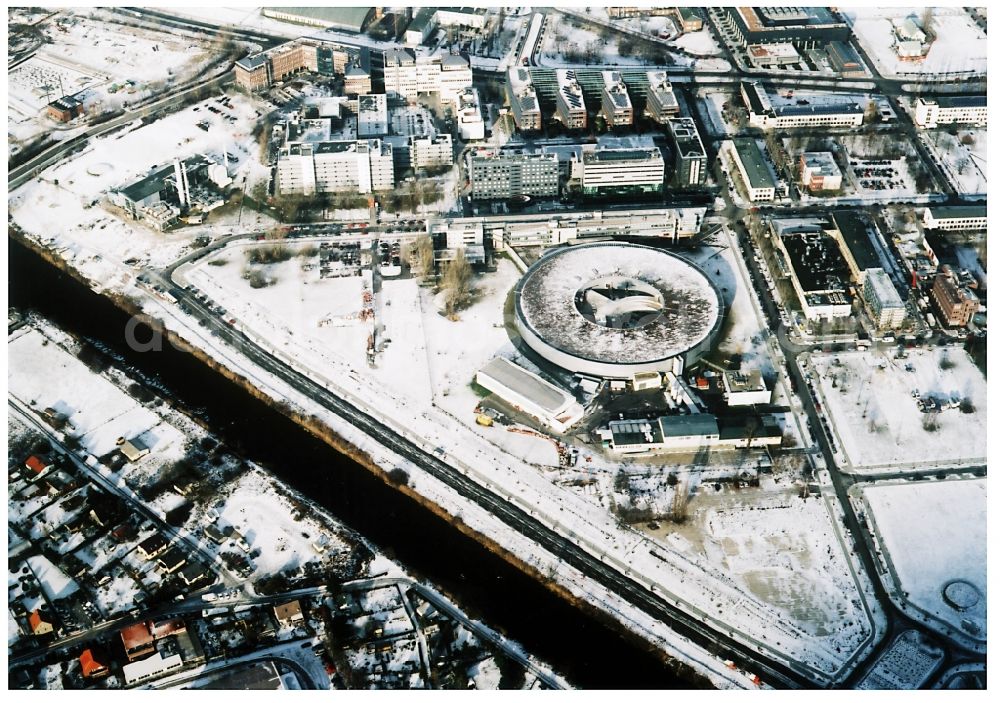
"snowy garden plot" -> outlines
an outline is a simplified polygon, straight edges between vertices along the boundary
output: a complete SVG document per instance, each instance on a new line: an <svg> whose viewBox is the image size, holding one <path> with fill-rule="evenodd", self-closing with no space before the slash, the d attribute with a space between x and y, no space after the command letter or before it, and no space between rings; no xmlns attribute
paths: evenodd
<svg viewBox="0 0 1000 703"><path fill-rule="evenodd" d="M874 485L866 485L862 492L872 530L887 562L898 595L920 609L958 629L966 618L979 628L979 639L985 639L986 613L986 536L986 480L976 479ZM961 579L978 590L978 601L963 611L949 605L943 596L947 583Z"/></svg>
<svg viewBox="0 0 1000 703"><path fill-rule="evenodd" d="M987 133L986 129L962 129L955 135L944 129L925 132L921 135L934 156L942 166L951 183L959 193L970 195L987 194L987 172L986 153Z"/></svg>
<svg viewBox="0 0 1000 703"><path fill-rule="evenodd" d="M920 21L924 8L887 7L876 6L872 7L846 7L842 9L852 25L853 32L882 75L905 77L909 76L936 79L950 78L950 74L986 74L987 37L962 7L938 7L933 10L933 31L936 37L926 57L919 61L904 61L899 58L894 47L894 25L910 17Z"/></svg>
<svg viewBox="0 0 1000 703"><path fill-rule="evenodd" d="M891 465L911 465L915 469L931 469L935 466L984 462L986 454L986 380L964 350L952 349L910 350L906 359L895 359L876 352L848 352L830 355L814 355L810 362L819 376L818 388L824 410L828 415L835 437L853 468L867 468ZM924 398L935 397L947 403L954 395L971 403L972 413L966 413L957 408L946 408L937 414L920 412L913 392Z"/></svg>

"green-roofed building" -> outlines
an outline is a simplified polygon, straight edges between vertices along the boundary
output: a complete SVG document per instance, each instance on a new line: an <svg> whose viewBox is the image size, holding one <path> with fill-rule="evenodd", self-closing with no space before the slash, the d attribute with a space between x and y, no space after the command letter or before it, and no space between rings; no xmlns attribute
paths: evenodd
<svg viewBox="0 0 1000 703"><path fill-rule="evenodd" d="M744 186L752 202L774 201L777 184L774 177L756 140L749 138L738 138L732 140L731 155Z"/></svg>

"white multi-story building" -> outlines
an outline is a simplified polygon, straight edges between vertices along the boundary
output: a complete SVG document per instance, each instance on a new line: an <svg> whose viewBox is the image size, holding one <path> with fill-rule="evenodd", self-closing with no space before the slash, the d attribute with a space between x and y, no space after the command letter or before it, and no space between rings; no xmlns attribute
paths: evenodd
<svg viewBox="0 0 1000 703"><path fill-rule="evenodd" d="M603 148L596 145L583 145L581 162L581 184L583 193L589 195L605 195L662 192L664 180L664 161L660 149L656 147L644 148Z"/></svg>
<svg viewBox="0 0 1000 703"><path fill-rule="evenodd" d="M813 191L825 191L840 190L842 183L842 175L831 152L804 152L800 158L801 184Z"/></svg>
<svg viewBox="0 0 1000 703"><path fill-rule="evenodd" d="M950 124L971 124L982 127L986 126L988 121L987 102L985 95L957 95L955 96L939 96L933 99L918 97L915 104L915 123L919 126L925 128L933 128L939 125Z"/></svg>
<svg viewBox="0 0 1000 703"><path fill-rule="evenodd" d="M539 103L530 72L524 68L512 68L508 72L506 89L508 99L517 129L521 131L536 131L541 129L542 119Z"/></svg>
<svg viewBox="0 0 1000 703"><path fill-rule="evenodd" d="M760 202L773 201L776 193L776 183L773 175L767 165L758 144L753 139L745 138L731 140L729 152L744 186L752 202Z"/></svg>
<svg viewBox="0 0 1000 703"><path fill-rule="evenodd" d="M456 121L460 138L465 141L481 140L485 138L485 123L483 119L478 91L474 87L464 90L455 96L454 100Z"/></svg>
<svg viewBox="0 0 1000 703"><path fill-rule="evenodd" d="M651 118L661 124L665 124L668 119L679 114L679 105L666 71L648 71L647 76L649 84L645 113Z"/></svg>
<svg viewBox="0 0 1000 703"><path fill-rule="evenodd" d="M360 95L356 101L357 123L357 136L360 138L385 136L388 132L388 116L387 99L385 94Z"/></svg>
<svg viewBox="0 0 1000 703"><path fill-rule="evenodd" d="M556 81L557 85L556 100L557 115L567 129L586 129L587 123L587 112L581 88L575 70L561 69L556 71Z"/></svg>
<svg viewBox="0 0 1000 703"><path fill-rule="evenodd" d="M444 54L416 57L411 51L404 49L392 49L384 52L384 80L386 93L409 99L421 94L438 93L443 100L449 100L465 89L472 86L472 71L467 60L460 55Z"/></svg>
<svg viewBox="0 0 1000 703"><path fill-rule="evenodd" d="M602 95L602 110L609 126L632 126L634 116L632 103L620 71L602 71L604 87Z"/></svg>
<svg viewBox="0 0 1000 703"><path fill-rule="evenodd" d="M773 105L762 85L756 81L743 81L741 85L741 94L749 114L748 122L750 126L762 129L783 129L805 127L858 127L863 123L864 111L856 102L832 103L799 105L795 104Z"/></svg>
<svg viewBox="0 0 1000 703"><path fill-rule="evenodd" d="M862 296L872 320L878 329L897 329L902 325L906 315L906 307L887 273L882 269L869 269L865 272Z"/></svg>
<svg viewBox="0 0 1000 703"><path fill-rule="evenodd" d="M792 43L775 43L773 44L761 44L749 45L746 49L751 65L759 68L765 66L779 66L794 65L801 62L802 58Z"/></svg>
<svg viewBox="0 0 1000 703"><path fill-rule="evenodd" d="M282 148L278 160L277 188L280 195L310 195L327 192L354 191L362 193L391 189L394 185L394 173L391 147L377 139L364 140L314 143L291 143Z"/></svg>
<svg viewBox="0 0 1000 703"><path fill-rule="evenodd" d="M923 215L923 224L926 229L935 229L959 231L984 230L987 226L987 205L971 205L969 206L942 206L925 208Z"/></svg>
<svg viewBox="0 0 1000 703"><path fill-rule="evenodd" d="M417 169L448 166L454 165L454 156L452 139L450 134L441 133L433 136L428 135L422 136L411 136L409 144L412 168Z"/></svg>

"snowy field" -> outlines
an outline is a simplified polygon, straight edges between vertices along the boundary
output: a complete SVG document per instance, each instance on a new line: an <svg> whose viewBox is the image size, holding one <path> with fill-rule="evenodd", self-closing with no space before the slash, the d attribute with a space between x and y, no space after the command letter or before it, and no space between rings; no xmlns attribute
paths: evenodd
<svg viewBox="0 0 1000 703"><path fill-rule="evenodd" d="M894 26L909 17L920 23L923 8L887 7L848 7L842 9L859 41L880 72L890 77L921 76L935 81L955 75L985 75L987 64L987 37L962 7L937 7L933 13L933 31L937 37L923 61L904 61L899 58L894 47Z"/></svg>
<svg viewBox="0 0 1000 703"><path fill-rule="evenodd" d="M987 164L986 159L987 129L961 129L956 136L943 129L921 133L922 137L934 156L942 166L949 180L959 193L969 195L985 195L987 191Z"/></svg>
<svg viewBox="0 0 1000 703"><path fill-rule="evenodd" d="M932 616L972 634L974 639L985 640L987 610L986 595L987 493L984 479L866 485L862 492L873 530L901 597ZM952 606L944 598L945 586L957 579L967 582L974 589L962 588L964 611ZM974 633L961 624L968 619L979 631Z"/></svg>
<svg viewBox="0 0 1000 703"><path fill-rule="evenodd" d="M829 416L834 434L849 464L855 468L869 468L890 465L911 465L916 469L930 469L937 465L980 463L985 461L987 428L986 419L987 405L986 380L964 350L951 348L931 350L909 350L907 359L897 359L875 352L850 352L828 355L812 355L811 364L818 375L822 406ZM946 402L955 396L969 400L973 411L968 414L957 408L945 408L938 414L921 413L913 392L924 398L935 397Z"/></svg>
<svg viewBox="0 0 1000 703"><path fill-rule="evenodd" d="M228 224L211 215L207 225L191 227L165 234L156 232L136 221L126 220L120 211L104 204L108 189L123 186L145 175L153 166L167 164L173 159L203 153L219 156L225 151L238 157L238 166L230 162L230 171L236 170L235 182L258 166L256 145L249 133L260 113L257 101L237 92L231 99L234 111L224 111L238 119L234 124L204 109L214 98L174 113L143 127L137 119L133 126L96 139L83 153L46 171L39 179L27 183L9 195L9 211L15 223L35 235L90 278L111 289L126 287L131 279L121 262L139 265L165 266L185 253L195 236L228 234L238 223L242 231L265 227L271 221L251 211L236 214ZM208 121L208 132L197 127L198 121Z"/></svg>

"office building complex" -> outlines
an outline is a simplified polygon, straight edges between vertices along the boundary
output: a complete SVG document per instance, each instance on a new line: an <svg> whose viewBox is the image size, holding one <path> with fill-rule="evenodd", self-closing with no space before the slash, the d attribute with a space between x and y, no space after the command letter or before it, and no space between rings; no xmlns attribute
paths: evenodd
<svg viewBox="0 0 1000 703"><path fill-rule="evenodd" d="M433 56L415 56L413 52L407 49L391 49L384 52L384 69L383 76L386 93L409 99L421 94L438 94L442 100L449 100L466 89L472 87L472 71L468 61L465 57L455 54L437 54Z"/></svg>
<svg viewBox="0 0 1000 703"><path fill-rule="evenodd" d="M740 138L731 140L729 151L743 185L752 202L774 201L777 186L774 176L765 161L764 157L756 140L747 138Z"/></svg>
<svg viewBox="0 0 1000 703"><path fill-rule="evenodd" d="M790 43L801 49L809 49L834 41L848 41L851 35L850 27L836 11L825 7L785 7L768 6L764 7L723 7L723 26L736 35L743 47L749 44Z"/></svg>
<svg viewBox="0 0 1000 703"><path fill-rule="evenodd" d="M414 169L452 166L454 162L453 144L451 135L443 133L432 136L413 136L409 137L410 161Z"/></svg>
<svg viewBox="0 0 1000 703"><path fill-rule="evenodd" d="M556 95L556 115L566 128L576 130L585 129L587 125L587 112L582 90L578 81L575 71L562 69L556 71L557 90Z"/></svg>
<svg viewBox="0 0 1000 703"><path fill-rule="evenodd" d="M369 54L367 48L347 47L332 43L308 39L298 39L278 46L266 51L250 55L235 62L234 72L237 85L250 92L263 90L293 74L303 71L309 71L328 76L343 75L350 66L357 66L360 71L369 72ZM370 92L370 76L369 85L365 92ZM357 87L356 79L353 87Z"/></svg>
<svg viewBox="0 0 1000 703"><path fill-rule="evenodd" d="M795 104L773 105L762 84L756 81L743 81L740 90L745 105L749 113L749 125L761 129L811 127L819 126L834 127L854 127L861 126L865 111L855 102L812 104L803 105Z"/></svg>
<svg viewBox="0 0 1000 703"><path fill-rule="evenodd" d="M478 89L470 88L462 91L454 96L455 117L460 138L464 141L481 140L485 138L485 123L483 119Z"/></svg>
<svg viewBox="0 0 1000 703"><path fill-rule="evenodd" d="M610 148L593 145L584 145L582 152L581 184L583 193L587 195L617 195L662 192L664 180L664 162L659 148Z"/></svg>
<svg viewBox="0 0 1000 703"><path fill-rule="evenodd" d="M277 190L280 195L312 195L317 193L351 191L362 193L392 189L394 185L394 172L392 150L389 145L378 139L309 143L287 143L280 151L277 166Z"/></svg>
<svg viewBox="0 0 1000 703"><path fill-rule="evenodd" d="M915 115L914 119L917 125L924 128L932 128L940 125L953 124L971 124L982 127L986 126L988 121L987 102L985 95L958 95L954 96L938 96L934 98L917 97L915 105Z"/></svg>
<svg viewBox="0 0 1000 703"><path fill-rule="evenodd" d="M800 170L801 184L813 192L839 190L842 184L842 175L831 152L804 152L800 157Z"/></svg>
<svg viewBox="0 0 1000 703"><path fill-rule="evenodd" d="M648 71L647 76L649 84L645 114L658 123L665 124L668 119L679 114L679 105L666 71Z"/></svg>
<svg viewBox="0 0 1000 703"><path fill-rule="evenodd" d="M906 309L904 304L887 273L882 268L870 269L865 272L862 296L871 319L879 330L891 329L898 329L905 319Z"/></svg>
<svg viewBox="0 0 1000 703"><path fill-rule="evenodd" d="M487 199L507 199L517 196L551 197L559 194L559 163L556 154L529 153L513 150L478 150L470 153L468 159L468 171L471 183L471 197L478 200Z"/></svg>
<svg viewBox="0 0 1000 703"><path fill-rule="evenodd" d="M603 71L602 76L604 87L602 94L602 111L609 126L631 126L634 118L632 103L620 71Z"/></svg>
<svg viewBox="0 0 1000 703"><path fill-rule="evenodd" d="M667 119L668 133L674 157L674 172L672 180L675 185L682 188L703 186L706 182L708 162L705 149L693 119L688 117Z"/></svg>
<svg viewBox="0 0 1000 703"><path fill-rule="evenodd" d="M986 205L972 205L968 206L934 206L925 208L922 221L925 229L937 229L955 231L965 231L984 230L987 226L987 210Z"/></svg>

